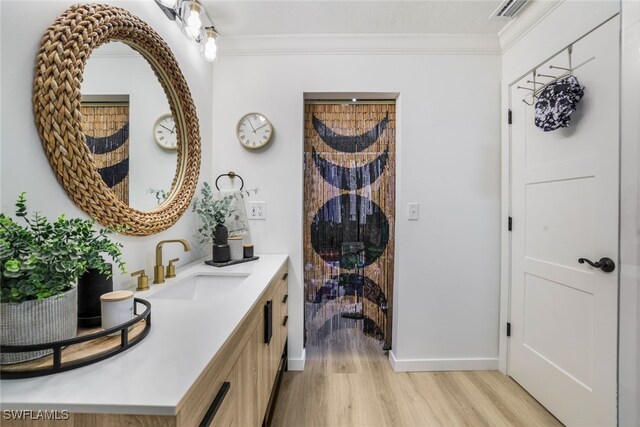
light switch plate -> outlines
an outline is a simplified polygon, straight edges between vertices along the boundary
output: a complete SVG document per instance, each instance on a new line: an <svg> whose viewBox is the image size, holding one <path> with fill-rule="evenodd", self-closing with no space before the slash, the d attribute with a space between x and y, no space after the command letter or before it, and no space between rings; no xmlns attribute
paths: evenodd
<svg viewBox="0 0 640 427"><path fill-rule="evenodd" d="M419 220L419 203L418 203L412 202L414 203L408 203L408 220Z"/></svg>
<svg viewBox="0 0 640 427"><path fill-rule="evenodd" d="M266 220L266 202L262 201L248 201L248 209L247 216L249 220Z"/></svg>

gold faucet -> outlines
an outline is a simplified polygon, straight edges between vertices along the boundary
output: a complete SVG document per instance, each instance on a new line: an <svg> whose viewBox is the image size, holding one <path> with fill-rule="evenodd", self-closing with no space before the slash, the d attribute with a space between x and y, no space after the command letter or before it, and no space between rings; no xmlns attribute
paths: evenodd
<svg viewBox="0 0 640 427"><path fill-rule="evenodd" d="M166 243L180 243L183 245L185 252L190 251L191 247L187 241L183 239L174 239L172 240L164 240L159 242L156 247L156 261L154 269L154 284L160 284L165 282L165 272L163 263L162 258L162 246Z"/></svg>

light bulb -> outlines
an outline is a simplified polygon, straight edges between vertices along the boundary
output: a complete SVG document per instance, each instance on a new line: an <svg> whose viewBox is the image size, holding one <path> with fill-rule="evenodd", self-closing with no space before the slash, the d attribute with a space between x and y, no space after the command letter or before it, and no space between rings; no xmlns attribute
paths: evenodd
<svg viewBox="0 0 640 427"><path fill-rule="evenodd" d="M202 10L200 4L194 1L183 1L181 18L182 22L182 30L188 37L195 40L199 39L202 26L202 21L201 16Z"/></svg>
<svg viewBox="0 0 640 427"><path fill-rule="evenodd" d="M206 30L206 35L205 42L202 48L202 55L207 62L212 62L216 59L217 53L217 49L216 40L217 34L213 27L207 27Z"/></svg>
<svg viewBox="0 0 640 427"><path fill-rule="evenodd" d="M187 19L187 26L195 30L200 30L202 23L200 17L200 11L195 8L193 8L189 11L189 15Z"/></svg>
<svg viewBox="0 0 640 427"><path fill-rule="evenodd" d="M217 47L214 39L208 39L204 46L203 55L206 60L210 62L214 61L217 55Z"/></svg>
<svg viewBox="0 0 640 427"><path fill-rule="evenodd" d="M185 26L187 27L184 27L184 32L189 38L194 39L194 40L198 38L200 34L200 30L189 26Z"/></svg>

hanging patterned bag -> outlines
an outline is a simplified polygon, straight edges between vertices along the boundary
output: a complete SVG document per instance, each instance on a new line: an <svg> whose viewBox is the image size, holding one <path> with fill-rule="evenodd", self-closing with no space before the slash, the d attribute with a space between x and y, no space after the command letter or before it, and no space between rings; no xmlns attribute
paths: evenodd
<svg viewBox="0 0 640 427"><path fill-rule="evenodd" d="M566 127L570 126L570 116L575 111L577 103L580 101L584 94L584 86L581 86L576 77L571 75L548 85L539 96L535 106L535 125L546 132L555 130L562 127Z"/></svg>

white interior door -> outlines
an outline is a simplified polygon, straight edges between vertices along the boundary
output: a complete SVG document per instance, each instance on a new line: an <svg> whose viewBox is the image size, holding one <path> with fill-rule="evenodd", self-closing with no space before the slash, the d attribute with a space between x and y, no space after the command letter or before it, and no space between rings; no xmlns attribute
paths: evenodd
<svg viewBox="0 0 640 427"><path fill-rule="evenodd" d="M596 261L606 256L618 264L619 157L619 20L617 16L573 45L573 66L596 57L575 71L575 75L587 89L571 119L571 127L545 133L534 125L534 108L521 102L526 93L515 86L532 86L526 82L530 75L511 87L513 122L511 128L512 166L512 218L511 337L509 343L509 374L567 426L612 426L616 424L618 271L608 272L578 262L579 257ZM549 70L549 64L568 68L568 55L563 51L537 70L545 74L558 74L559 70Z"/></svg>

